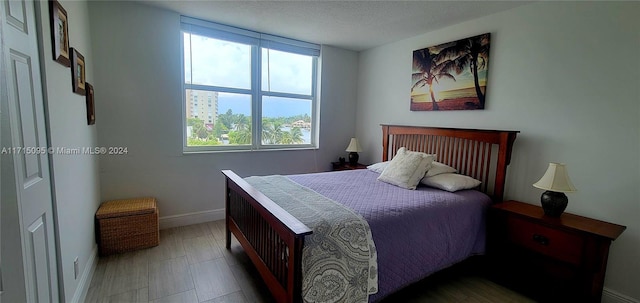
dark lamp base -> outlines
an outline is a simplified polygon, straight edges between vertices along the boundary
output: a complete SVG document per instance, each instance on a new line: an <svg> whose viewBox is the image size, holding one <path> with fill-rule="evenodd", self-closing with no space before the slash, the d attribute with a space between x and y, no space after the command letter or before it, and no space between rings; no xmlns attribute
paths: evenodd
<svg viewBox="0 0 640 303"><path fill-rule="evenodd" d="M349 160L349 163L352 165L356 165L358 163L359 157L358 153L356 152L350 152L348 156Z"/></svg>
<svg viewBox="0 0 640 303"><path fill-rule="evenodd" d="M543 209L546 216L553 217L560 217L566 208L568 203L568 198L564 193L558 192L549 191L545 191L541 197L541 204Z"/></svg>

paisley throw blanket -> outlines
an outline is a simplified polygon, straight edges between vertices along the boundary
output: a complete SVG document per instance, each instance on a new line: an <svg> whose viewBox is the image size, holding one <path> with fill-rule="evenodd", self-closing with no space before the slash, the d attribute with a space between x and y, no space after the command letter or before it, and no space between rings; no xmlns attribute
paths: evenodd
<svg viewBox="0 0 640 303"><path fill-rule="evenodd" d="M304 302L322 303L345 302L368 302L368 295L377 293L377 259L375 247L369 226L362 216L343 206L283 176L277 176L249 177L245 180L314 231L312 235L306 236L302 256L302 296Z"/></svg>

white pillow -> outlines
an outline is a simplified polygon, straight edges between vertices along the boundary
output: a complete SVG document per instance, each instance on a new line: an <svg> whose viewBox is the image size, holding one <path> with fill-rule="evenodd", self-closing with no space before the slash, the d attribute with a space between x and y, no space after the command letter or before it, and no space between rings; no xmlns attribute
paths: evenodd
<svg viewBox="0 0 640 303"><path fill-rule="evenodd" d="M385 161L383 162L375 163L368 166L367 165L367 169L368 169L379 174L383 172L386 167L388 166L390 161Z"/></svg>
<svg viewBox="0 0 640 303"><path fill-rule="evenodd" d="M456 169L441 163L435 161L437 155L433 154L432 155L430 155L434 157L434 161L432 163L429 167L427 174L428 174L431 169L432 169L434 164L438 164L444 168L438 168L437 172L434 175L442 173L453 172L457 172L457 170ZM366 168L374 172L381 174L388 165L389 165L390 161L382 161L384 162L379 162L370 165Z"/></svg>
<svg viewBox="0 0 640 303"><path fill-rule="evenodd" d="M480 185L481 181L475 179L469 176L451 173L447 173L441 174L435 176L422 179L422 183L428 186L448 191L453 192L464 189L471 189L476 187Z"/></svg>
<svg viewBox="0 0 640 303"><path fill-rule="evenodd" d="M378 178L378 180L407 189L416 189L418 183L424 176L433 160L433 155L429 155L424 153L408 151L402 146Z"/></svg>
<svg viewBox="0 0 640 303"><path fill-rule="evenodd" d="M457 171L456 169L452 167L442 163L435 161L433 161L430 168L429 169L426 174L425 177L430 177L445 173L456 173Z"/></svg>

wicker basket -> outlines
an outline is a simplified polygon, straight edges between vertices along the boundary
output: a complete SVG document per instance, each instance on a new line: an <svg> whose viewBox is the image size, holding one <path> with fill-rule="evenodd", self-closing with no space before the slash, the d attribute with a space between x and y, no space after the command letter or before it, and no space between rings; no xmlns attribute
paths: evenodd
<svg viewBox="0 0 640 303"><path fill-rule="evenodd" d="M99 247L99 252L100 256L104 256L112 254L125 252L159 245L159 234L158 211L156 199L151 197L139 198L107 201L101 204L96 214L96 236Z"/></svg>

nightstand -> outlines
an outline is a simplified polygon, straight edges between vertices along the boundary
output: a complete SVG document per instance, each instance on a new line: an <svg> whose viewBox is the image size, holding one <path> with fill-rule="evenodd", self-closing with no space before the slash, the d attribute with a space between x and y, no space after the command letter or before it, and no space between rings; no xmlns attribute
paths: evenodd
<svg viewBox="0 0 640 303"><path fill-rule="evenodd" d="M358 163L356 165L352 165L348 162L343 163L337 162L332 162L332 170L335 171L349 170L362 169L366 169L367 165L365 165Z"/></svg>
<svg viewBox="0 0 640 303"><path fill-rule="evenodd" d="M541 207L516 201L507 201L493 205L489 208L487 223L487 255L489 259L491 277L498 282L513 288L544 302L600 302L605 274L610 243L622 233L627 227L566 213L557 218L545 216Z"/></svg>

